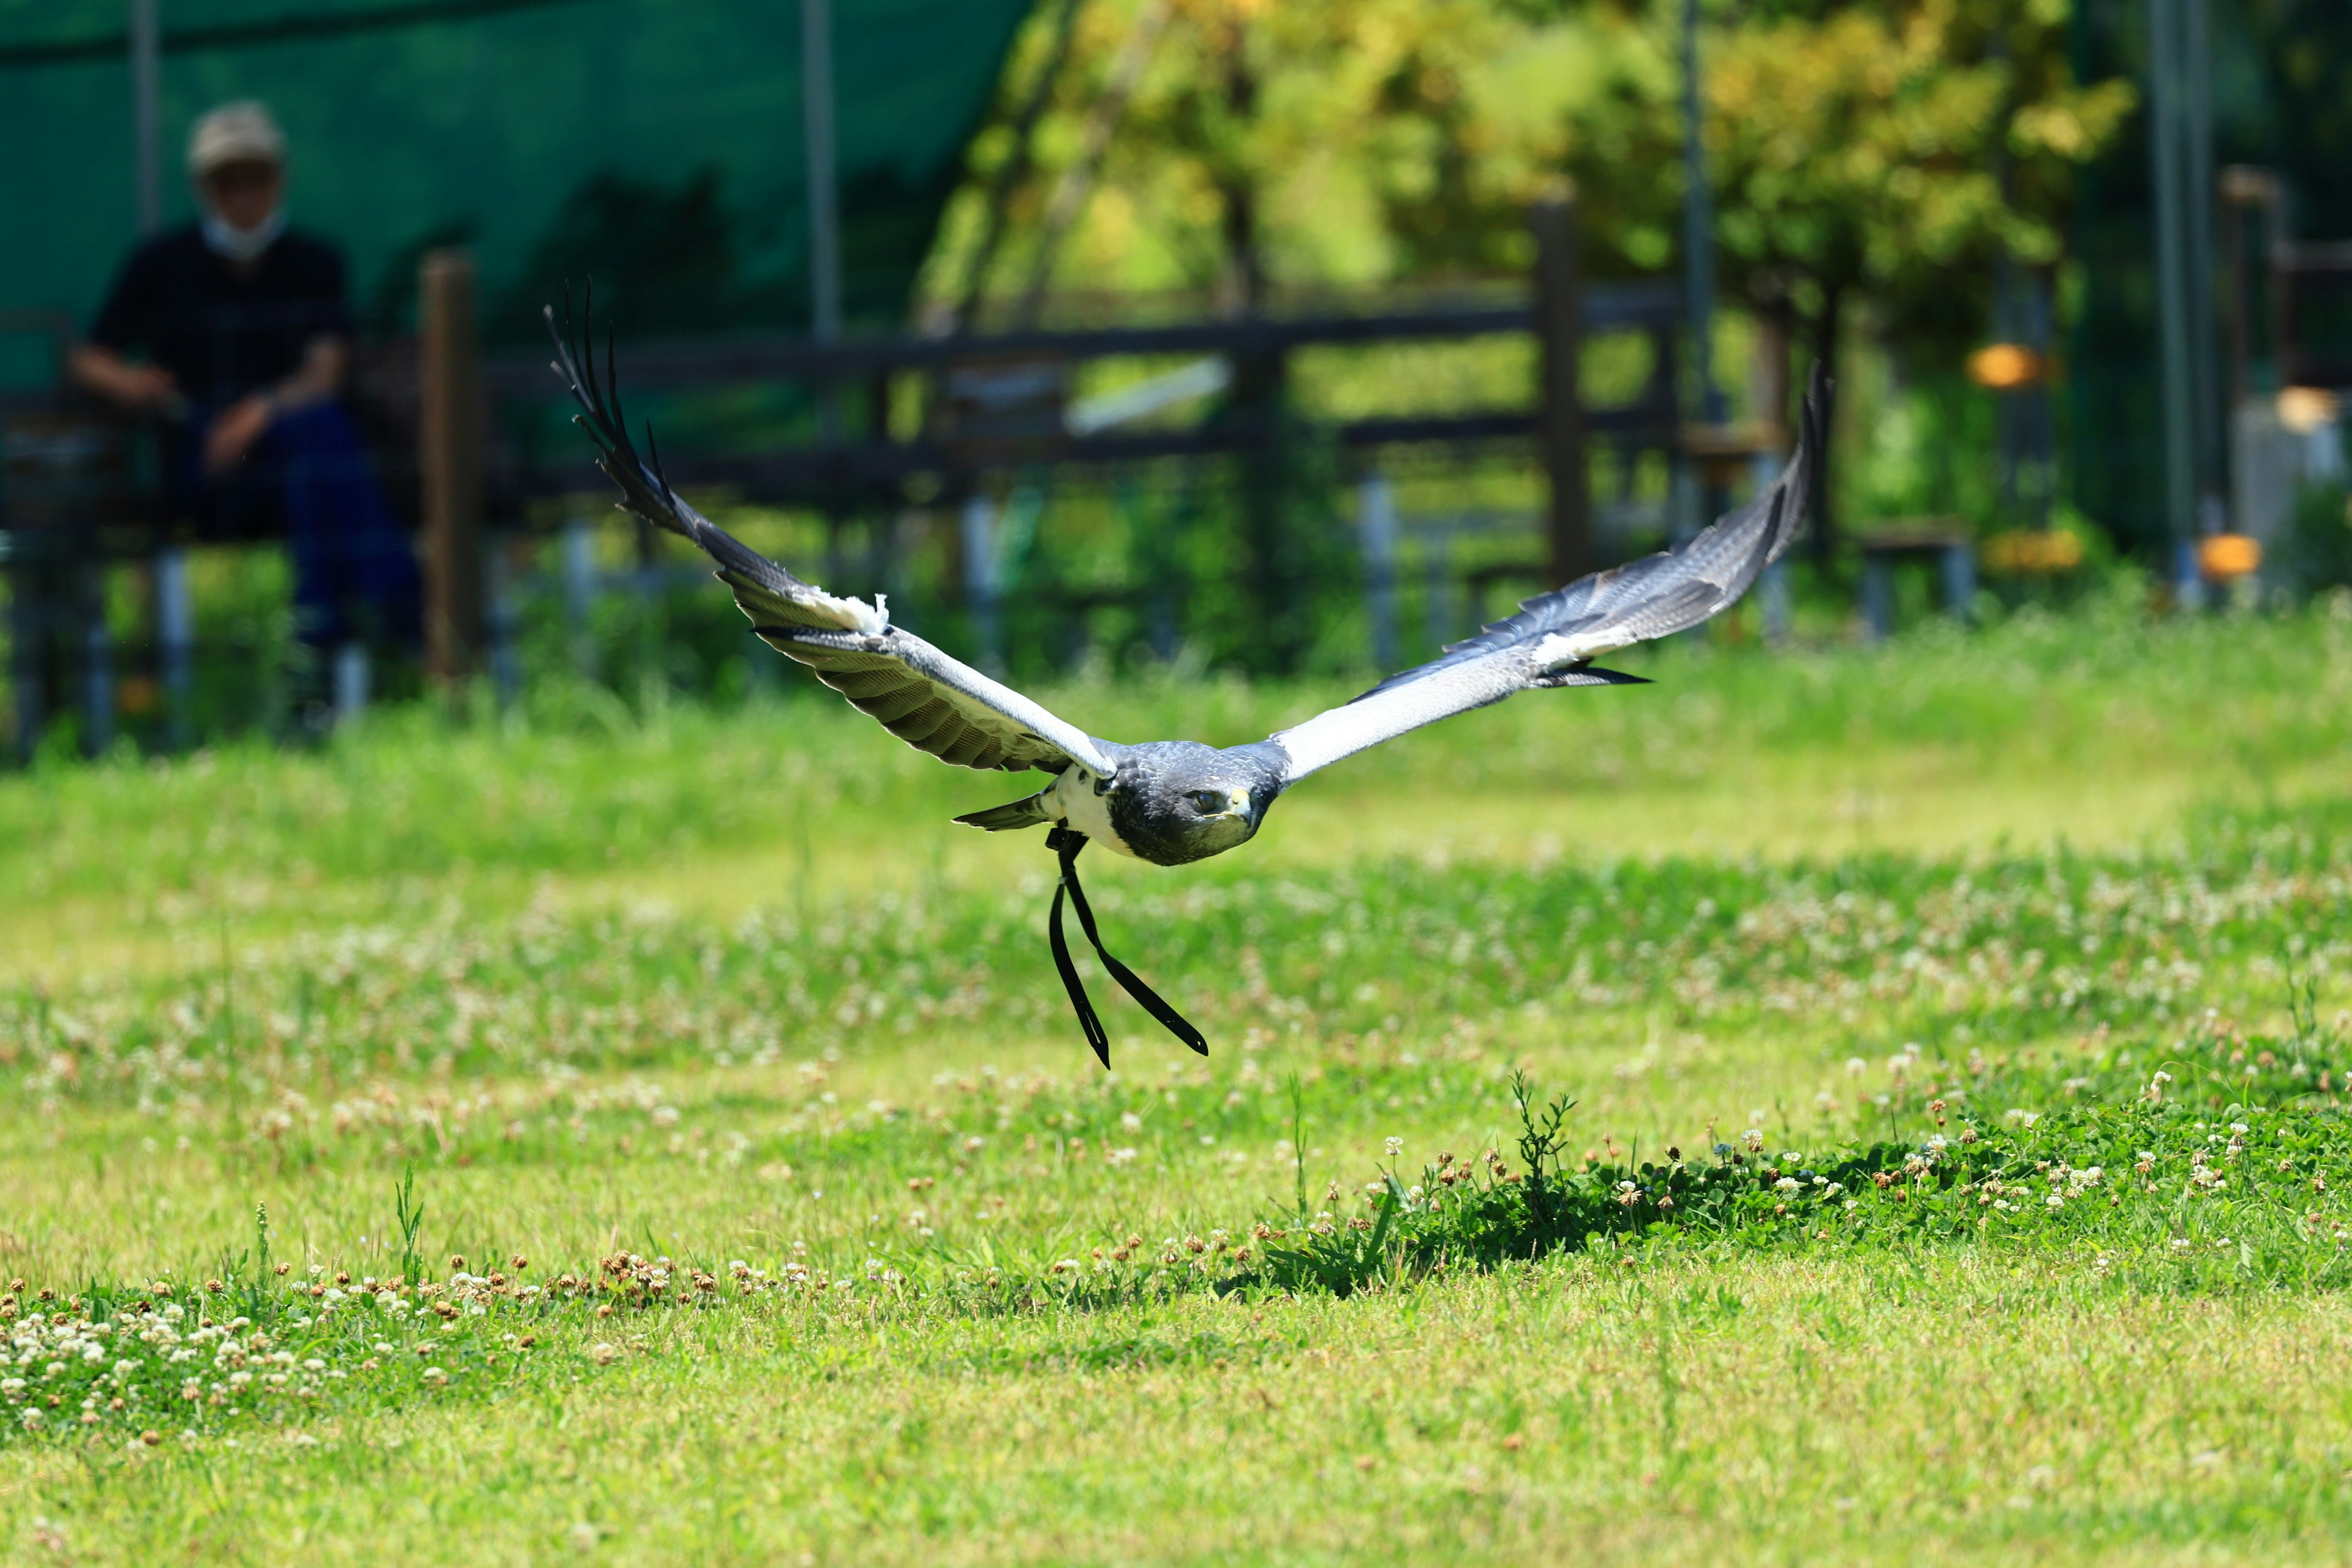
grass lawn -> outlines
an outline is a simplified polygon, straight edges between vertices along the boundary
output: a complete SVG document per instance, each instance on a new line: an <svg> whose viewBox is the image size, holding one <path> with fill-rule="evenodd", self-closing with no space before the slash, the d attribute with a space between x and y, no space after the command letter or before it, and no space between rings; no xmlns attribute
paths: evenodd
<svg viewBox="0 0 2352 1568"><path fill-rule="evenodd" d="M1035 835L982 837L945 820L1024 786L938 766L827 700L628 716L593 693L542 691L522 714L468 726L392 712L315 755L246 750L0 778L0 1553L9 1561L888 1562L1379 1561L2335 1561L2352 1521L2352 623L2326 616L2158 624L2100 609L1861 650L1778 656L1682 645L1643 657L1655 687L1528 696L1358 759L1301 786L1247 851L1178 872L1087 860L1107 940L1211 1034L1202 1063L1083 965L1115 1037L1113 1075L1087 1055L1045 949L1049 860ZM1052 693L1059 711L1111 736L1256 737L1345 691L1140 684Z"/></svg>

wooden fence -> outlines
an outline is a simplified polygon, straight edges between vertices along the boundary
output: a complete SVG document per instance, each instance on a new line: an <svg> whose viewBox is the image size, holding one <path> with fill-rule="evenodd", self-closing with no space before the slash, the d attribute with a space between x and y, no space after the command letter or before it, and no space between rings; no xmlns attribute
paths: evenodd
<svg viewBox="0 0 2352 1568"><path fill-rule="evenodd" d="M986 528L989 484L1006 472L1115 467L1169 458L1267 453L1282 439L1290 356L1305 349L1532 335L1540 352L1529 398L1509 406L1348 418L1322 434L1364 459L1360 510L1376 643L1384 660L1393 654L1395 527L1374 454L1404 446L1531 445L1548 481L1542 568L1558 583L1597 566L1588 456L1593 443L1679 454L1703 444L1685 440L1676 374L1677 289L1666 280L1589 286L1580 273L1573 205L1554 202L1531 214L1535 263L1524 298L1503 305L1189 321L1167 325L813 342L785 337L622 345L616 365L624 389L643 393L782 383L886 409L901 377L919 380L929 413L917 432L895 439L877 417L855 435L833 420L814 441L752 455L679 455L666 465L679 488L721 487L751 501L817 508L834 515L919 503L957 511L967 534ZM500 435L511 412L558 394L543 352L485 356L475 340L473 270L462 253L436 253L422 265L420 334L414 351L380 355L354 395L385 440L383 466L394 492L415 506L426 578L428 668L446 679L486 671L511 682L514 584L486 565L484 534L523 526L546 499L604 491L583 441L541 461ZM86 744L102 748L112 735L119 667L95 585L106 561L152 561L153 637L131 655L166 695L171 742L185 744L188 673L196 656L184 554L188 541L136 472L131 430L62 397L0 405L8 447L8 482L0 490L0 558L10 569L17 614L13 658L19 753L32 750L55 693L78 689ZM1080 418L1065 397L1076 369L1092 361L1179 356L1213 367L1227 391L1214 420L1132 428L1111 416ZM1579 389L1578 364L1587 337L1629 330L1653 339L1650 377L1629 404L1590 407ZM567 542L560 588L575 611L611 585L577 539ZM986 550L965 550L963 588L983 627L992 620ZM338 676L363 689L365 667Z"/></svg>

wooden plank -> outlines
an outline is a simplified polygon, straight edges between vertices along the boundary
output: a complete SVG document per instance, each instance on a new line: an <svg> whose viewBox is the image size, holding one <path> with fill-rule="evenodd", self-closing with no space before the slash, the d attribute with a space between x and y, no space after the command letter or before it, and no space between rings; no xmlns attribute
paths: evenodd
<svg viewBox="0 0 2352 1568"><path fill-rule="evenodd" d="M708 342L651 343L619 347L617 365L624 390L736 380L849 380L908 371L936 371L950 365L1004 361L1082 360L1118 356L1239 354L1404 341L1457 339L1529 332L1536 323L1532 302L1498 306L1425 309L1384 314L1256 318L1063 331L1032 331L984 335L853 338L824 345L798 336L740 337ZM1675 318L1678 297L1670 280L1593 287L1584 292L1582 313L1586 332L1643 326ZM497 396L561 395L543 351L492 360L485 368L486 383Z"/></svg>
<svg viewBox="0 0 2352 1568"><path fill-rule="evenodd" d="M1585 415L1580 386L1580 360L1584 333L1576 210L1572 198L1538 202L1529 218L1535 239L1536 328L1540 350L1536 421L1538 446L1548 479L1547 542L1554 583L1566 584L1592 571L1597 564L1592 538Z"/></svg>
<svg viewBox="0 0 2352 1568"><path fill-rule="evenodd" d="M477 670L483 643L480 528L483 500L485 410L475 324L476 273L471 255L460 248L430 251L420 263L419 465L423 530L427 672L443 682L461 679Z"/></svg>
<svg viewBox="0 0 2352 1568"><path fill-rule="evenodd" d="M866 486L888 494L913 477L953 472L958 465L991 469L1047 460L1059 465L1114 464L1241 452L1263 446L1264 433L1237 426L1159 431L1113 432L1024 447L948 448L936 442L856 442L835 447L792 448L764 455L665 457L667 476L682 489L733 486L761 500L819 500ZM1340 447L1354 449L1408 445L1458 445L1527 440L1536 433L1537 416L1524 410L1491 410L1461 415L1368 418L1344 424L1328 433ZM1634 446L1671 447L1679 429L1670 411L1637 406L1586 411L1585 435ZM533 496L602 495L610 482L583 457L516 475L520 492Z"/></svg>

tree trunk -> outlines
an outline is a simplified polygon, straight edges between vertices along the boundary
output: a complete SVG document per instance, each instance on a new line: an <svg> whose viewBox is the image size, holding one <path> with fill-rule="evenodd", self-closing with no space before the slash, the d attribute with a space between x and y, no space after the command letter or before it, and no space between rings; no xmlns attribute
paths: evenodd
<svg viewBox="0 0 2352 1568"><path fill-rule="evenodd" d="M1255 437L1240 458L1241 505L1246 555L1246 591L1253 622L1251 662L1265 673L1291 674L1303 659L1307 643L1298 542L1293 536L1283 412L1286 393L1285 358L1278 351L1236 355L1227 416ZM1221 160L1215 174L1221 202L1220 235L1223 255L1218 290L1221 313L1236 318L1254 316L1264 308L1266 283L1255 172L1242 160ZM1225 33L1223 68L1224 110L1234 121L1246 122L1255 115L1260 88L1248 58L1246 26L1236 16Z"/></svg>
<svg viewBox="0 0 2352 1568"><path fill-rule="evenodd" d="M1831 426L1825 426L1820 433L1822 445L1813 479L1813 494L1811 499L1810 553L1816 563L1825 568L1832 563L1835 542L1835 524L1832 510L1832 489L1828 481L1832 439ZM1810 327L1813 358L1834 378L1838 362L1843 295L1846 289L1843 282L1824 281L1821 309Z"/></svg>

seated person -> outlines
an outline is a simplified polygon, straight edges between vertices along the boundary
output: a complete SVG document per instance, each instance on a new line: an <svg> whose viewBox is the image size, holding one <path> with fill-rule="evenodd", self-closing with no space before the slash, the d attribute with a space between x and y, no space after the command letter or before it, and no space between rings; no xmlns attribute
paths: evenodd
<svg viewBox="0 0 2352 1568"><path fill-rule="evenodd" d="M163 417L165 478L174 512L211 537L283 531L293 557L297 637L320 653L354 640L408 646L419 637L420 592L416 563L376 484L361 441L338 397L351 361L343 259L330 244L284 228L285 140L267 108L250 100L215 107L194 124L188 160L204 217L152 237L133 251L116 279L87 342L75 349L69 369L79 384L126 407Z"/></svg>

